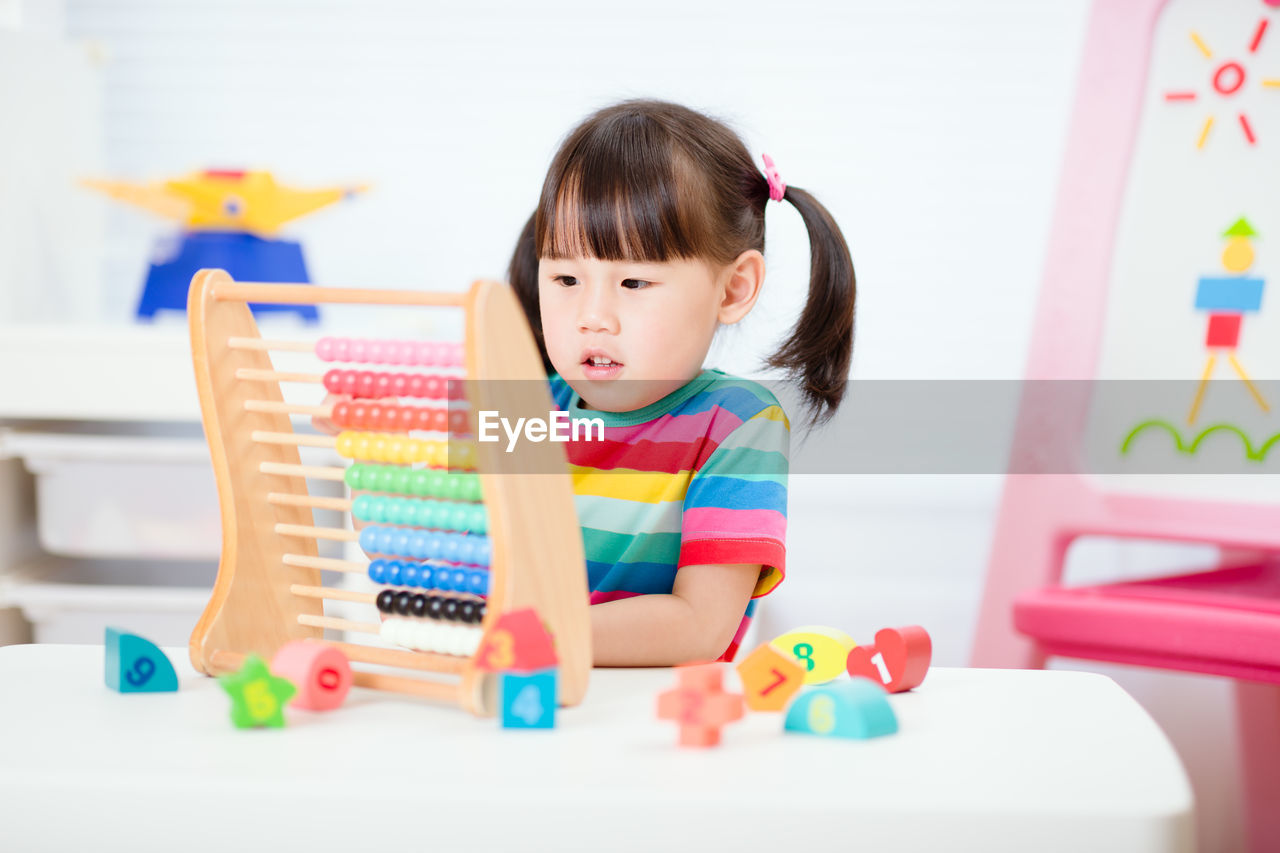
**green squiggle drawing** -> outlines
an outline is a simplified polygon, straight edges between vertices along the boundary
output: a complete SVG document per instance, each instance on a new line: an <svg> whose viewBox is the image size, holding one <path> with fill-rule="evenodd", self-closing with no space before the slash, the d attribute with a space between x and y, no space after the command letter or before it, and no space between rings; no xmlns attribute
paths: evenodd
<svg viewBox="0 0 1280 853"><path fill-rule="evenodd" d="M1220 423L1209 426L1194 437L1188 446L1184 441L1176 426L1165 420L1159 419L1152 419L1143 422L1134 427L1124 440L1120 448L1121 455L1126 455L1132 443L1140 433L1149 428L1160 427L1173 437L1177 451L1190 455L1194 455L1205 438L1213 432L1225 430L1238 436L1244 446L1246 458L1258 462L1264 461L1272 446L1280 441L1280 432L1273 434L1258 448L1254 449L1246 433L1238 427L1232 424Z"/></svg>

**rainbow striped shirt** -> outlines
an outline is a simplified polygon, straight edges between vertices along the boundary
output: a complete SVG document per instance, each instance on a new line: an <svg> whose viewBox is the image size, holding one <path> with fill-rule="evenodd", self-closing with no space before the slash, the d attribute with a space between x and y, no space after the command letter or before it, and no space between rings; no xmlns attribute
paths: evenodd
<svg viewBox="0 0 1280 853"><path fill-rule="evenodd" d="M556 373L549 378L555 405L574 420L600 418L604 424L604 440L586 440L586 435L566 445L574 486L576 507L583 534L592 604L645 594L671 593L677 570L685 565L758 563L763 565L752 599L770 593L784 578L789 422L775 396L758 383L706 369L690 383L647 407L626 413L583 409L579 395ZM720 660L732 660L756 606L751 600L733 640Z"/></svg>

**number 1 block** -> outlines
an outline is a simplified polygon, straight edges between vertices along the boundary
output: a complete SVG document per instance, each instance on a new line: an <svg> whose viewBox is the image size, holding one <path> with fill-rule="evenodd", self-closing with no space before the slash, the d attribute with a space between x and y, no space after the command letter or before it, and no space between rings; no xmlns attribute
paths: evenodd
<svg viewBox="0 0 1280 853"><path fill-rule="evenodd" d="M908 626L899 628L889 628L878 631L873 645L857 646L849 651L846 667L850 677L871 679L891 693L903 692L917 686L925 679L931 660L931 638L922 626Z"/></svg>
<svg viewBox="0 0 1280 853"><path fill-rule="evenodd" d="M501 708L502 728L554 728L557 702L557 670L553 667L531 672L504 672L500 674Z"/></svg>
<svg viewBox="0 0 1280 853"><path fill-rule="evenodd" d="M107 627L105 633L105 681L108 686L121 693L168 692L177 691L178 685L175 670L167 657L156 645L142 637Z"/></svg>

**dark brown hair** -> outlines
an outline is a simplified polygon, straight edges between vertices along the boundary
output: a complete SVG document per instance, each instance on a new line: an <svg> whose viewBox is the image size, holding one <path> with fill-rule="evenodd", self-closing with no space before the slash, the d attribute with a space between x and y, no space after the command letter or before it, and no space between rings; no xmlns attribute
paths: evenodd
<svg viewBox="0 0 1280 853"><path fill-rule="evenodd" d="M537 275L539 259L585 255L603 260L659 262L680 258L701 259L726 265L748 249L763 251L768 183L736 133L719 121L680 105L656 100L629 100L597 111L572 130L556 154L547 173L538 206L522 230L509 266L509 279L532 326L547 369L552 370L541 331ZM846 241L829 213L808 191L789 185L783 197L799 210L811 241L811 267L808 299L792 332L767 362L800 384L810 419L821 423L833 414L844 393L852 351L856 288L854 271Z"/></svg>

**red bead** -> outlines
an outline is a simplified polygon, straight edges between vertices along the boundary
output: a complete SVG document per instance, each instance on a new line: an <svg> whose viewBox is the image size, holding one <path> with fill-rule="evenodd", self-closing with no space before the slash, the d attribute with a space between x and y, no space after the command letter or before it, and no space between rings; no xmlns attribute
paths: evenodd
<svg viewBox="0 0 1280 853"><path fill-rule="evenodd" d="M431 422L432 411L428 408L424 407L416 407L413 409L414 419L414 429L421 430L428 430L432 429Z"/></svg>
<svg viewBox="0 0 1280 853"><path fill-rule="evenodd" d="M336 368L328 371L324 375L323 380L323 384L326 390L330 393L342 393L342 371Z"/></svg>
<svg viewBox="0 0 1280 853"><path fill-rule="evenodd" d="M420 397L424 396L423 383L423 377L419 375L415 374L407 376L405 396Z"/></svg>
<svg viewBox="0 0 1280 853"><path fill-rule="evenodd" d="M439 399L443 394L445 390L439 377L431 375L421 377L422 383L423 395L432 399Z"/></svg>
<svg viewBox="0 0 1280 853"><path fill-rule="evenodd" d="M362 403L355 403L349 406L349 420L347 425L358 428L366 428L367 406Z"/></svg>
<svg viewBox="0 0 1280 853"><path fill-rule="evenodd" d="M448 411L448 416L451 432L461 435L467 435L469 428L466 411L456 409Z"/></svg>
<svg viewBox="0 0 1280 853"><path fill-rule="evenodd" d="M363 371L356 374L355 386L353 393L365 398L374 397L375 383L374 373L367 371Z"/></svg>
<svg viewBox="0 0 1280 853"><path fill-rule="evenodd" d="M347 426L349 423L348 419L350 415L350 404L346 401L342 401L335 404L332 411L331 417L334 423L339 426Z"/></svg>
<svg viewBox="0 0 1280 853"><path fill-rule="evenodd" d="M403 373L397 373L392 375L391 388L391 396L395 396L399 397L408 395L408 375Z"/></svg>

